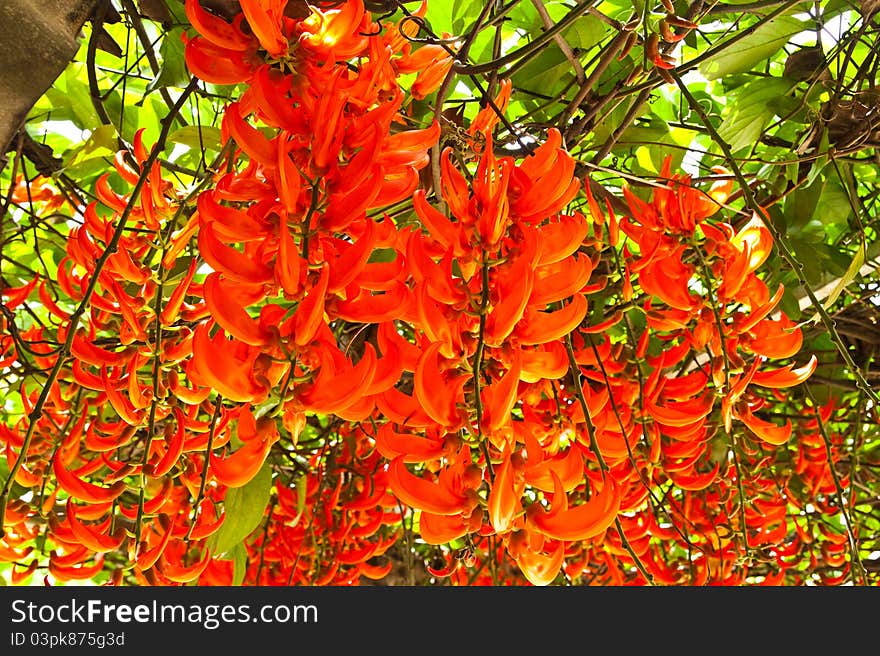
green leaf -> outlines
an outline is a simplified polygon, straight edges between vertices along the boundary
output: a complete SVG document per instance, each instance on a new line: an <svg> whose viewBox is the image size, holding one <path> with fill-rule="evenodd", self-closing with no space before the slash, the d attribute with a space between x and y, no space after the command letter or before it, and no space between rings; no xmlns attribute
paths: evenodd
<svg viewBox="0 0 880 656"><path fill-rule="evenodd" d="M8 466L6 462L6 458L2 458L4 459L0 459L0 481L5 483L9 476L9 470Z"/></svg>
<svg viewBox="0 0 880 656"><path fill-rule="evenodd" d="M791 36L804 30L806 26L803 21L789 16L780 16L759 26L754 32L723 49L699 65L699 70L707 79L714 80L736 73L748 72L755 65L772 57L788 42Z"/></svg>
<svg viewBox="0 0 880 656"><path fill-rule="evenodd" d="M729 7L729 13L733 13L740 14L741 10L736 9L736 5L745 4L750 4L755 0L730 0L724 4ZM802 4L806 4L809 0L803 0ZM824 11L828 11L823 6L823 14L824 16Z"/></svg>
<svg viewBox="0 0 880 656"><path fill-rule="evenodd" d="M825 188L825 179L820 179L808 186L800 187L786 199L784 215L790 232L796 232L792 228L798 229L807 224L815 215L820 197L822 196Z"/></svg>
<svg viewBox="0 0 880 656"><path fill-rule="evenodd" d="M850 216L852 212L852 208L847 193L837 181L833 180L829 180L821 196L818 200L816 205L815 212L813 216L826 225L833 224L844 224Z"/></svg>
<svg viewBox="0 0 880 656"><path fill-rule="evenodd" d="M101 122L92 103L88 86L83 80L87 79L84 64L75 63L68 66L63 75L58 78L47 94L54 107L67 108L71 111L70 118L79 128L93 130L100 126Z"/></svg>
<svg viewBox="0 0 880 656"><path fill-rule="evenodd" d="M237 545L241 544L259 525L269 501L272 483L272 470L268 464L264 464L254 478L242 487L228 489L224 503L225 519L221 527L209 540L209 546L214 554L227 554Z"/></svg>
<svg viewBox="0 0 880 656"><path fill-rule="evenodd" d="M793 285L788 285L785 288L779 307L789 318L796 321L800 318L801 312L799 302L799 298L795 291L797 288Z"/></svg>
<svg viewBox="0 0 880 656"><path fill-rule="evenodd" d="M179 143L195 150L201 150L203 147L208 150L220 151L221 147L221 133L218 127L204 125L192 125L182 127L169 134L168 141L172 143Z"/></svg>
<svg viewBox="0 0 880 656"><path fill-rule="evenodd" d="M817 250L815 242L808 241L802 237L792 237L789 241L790 247L795 257L803 266L803 273L808 284L814 287L821 282L823 271L820 261L820 256Z"/></svg>
<svg viewBox="0 0 880 656"><path fill-rule="evenodd" d="M240 586L244 580L247 571L248 559L247 551L243 544L239 543L233 548L231 552L233 563L233 573L232 586Z"/></svg>
<svg viewBox="0 0 880 656"><path fill-rule="evenodd" d="M451 26L454 34L458 35L463 33L465 29L471 26L478 16L483 7L483 2L480 0L454 0L451 13L452 19Z"/></svg>
<svg viewBox="0 0 880 656"><path fill-rule="evenodd" d="M0 461L0 484L5 485L10 475L10 471L5 458L1 458ZM28 490L16 482L13 482L11 488L11 498L17 498L26 493Z"/></svg>
<svg viewBox="0 0 880 656"><path fill-rule="evenodd" d="M454 6L458 0L432 0L429 13L424 17L432 31L438 35L444 32L451 33L452 29L452 22ZM426 37L426 33L421 33L417 35L420 38Z"/></svg>
<svg viewBox="0 0 880 656"><path fill-rule="evenodd" d="M756 143L775 114L771 103L780 96L789 93L793 87L793 82L779 78L763 78L755 81L741 88L735 95L731 111L723 120L718 129L719 136L726 141L734 152Z"/></svg>
<svg viewBox="0 0 880 656"><path fill-rule="evenodd" d="M184 55L185 47L181 39L183 28L175 28L164 35L160 49L161 65L158 75L146 86L146 94L159 88L168 86L183 87L188 83L189 78Z"/></svg>
<svg viewBox="0 0 880 656"><path fill-rule="evenodd" d="M865 253L864 244L860 243L856 254L847 269L831 290L827 298L822 304L823 308L827 310L832 307L846 287L859 275L861 267L865 262ZM810 319L810 321L818 323L820 316L818 310Z"/></svg>
<svg viewBox="0 0 880 656"><path fill-rule="evenodd" d="M474 40L470 52L470 57L475 61L489 61L492 59L494 47L494 31L490 30L481 30Z"/></svg>
<svg viewBox="0 0 880 656"><path fill-rule="evenodd" d="M830 160L828 154L829 147L827 131L823 131L823 134L818 152L822 153L813 162L809 163L810 167L806 179L806 184L811 185L816 180Z"/></svg>
<svg viewBox="0 0 880 656"><path fill-rule="evenodd" d="M163 0L165 5L177 23L188 23L188 19L185 12L184 2L181 0Z"/></svg>
<svg viewBox="0 0 880 656"><path fill-rule="evenodd" d="M192 256L181 256L175 260L173 268L166 274L165 283L167 285L175 285L178 281L182 280L188 270L192 260Z"/></svg>
<svg viewBox="0 0 880 656"><path fill-rule="evenodd" d="M133 101L133 94L127 92L124 97L121 92L117 90L109 94L104 103L109 118L125 140L131 142L139 128L145 128L144 139L145 144L152 144L158 134L158 120L149 105L140 106Z"/></svg>
<svg viewBox="0 0 880 656"><path fill-rule="evenodd" d="M606 30L605 24L597 17L591 15L587 15L579 18L568 28L563 32L563 36L568 44L573 48L586 51L592 48L604 37Z"/></svg>
<svg viewBox="0 0 880 656"><path fill-rule="evenodd" d="M526 64L512 76L512 83L518 89L529 91L540 96L551 96L561 90L560 81L564 75L571 75L571 65L560 50L555 48L546 48L537 56Z"/></svg>
<svg viewBox="0 0 880 656"><path fill-rule="evenodd" d="M592 137L591 142L595 144L600 144L610 137L613 132L619 127L627 113L629 106L625 101L617 105L605 116L603 120L597 123L592 130Z"/></svg>
<svg viewBox="0 0 880 656"><path fill-rule="evenodd" d="M102 174L107 172L108 165L106 160L102 157L90 157L64 168L64 174L77 180L81 185L88 186Z"/></svg>
<svg viewBox="0 0 880 656"><path fill-rule="evenodd" d="M387 263L395 261L397 257L397 251L393 248L378 248L373 251L369 258L368 263Z"/></svg>
<svg viewBox="0 0 880 656"><path fill-rule="evenodd" d="M99 126L82 145L65 154L64 158L66 167L74 166L83 162L88 159L95 158L113 157L117 149L116 130L114 126L109 124Z"/></svg>

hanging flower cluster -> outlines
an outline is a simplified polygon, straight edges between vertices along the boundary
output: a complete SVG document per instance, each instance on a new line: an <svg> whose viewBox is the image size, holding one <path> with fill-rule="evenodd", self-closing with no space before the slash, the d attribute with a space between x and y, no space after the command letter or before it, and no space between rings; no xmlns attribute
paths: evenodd
<svg viewBox="0 0 880 656"><path fill-rule="evenodd" d="M85 209L82 226L72 229L57 276L58 302L40 282L40 298L59 325L55 336L38 327L21 335L41 368L61 367L35 421L28 415L1 435L16 483L39 493L26 512L22 502L7 508L5 542L10 548L34 537L31 516L46 516L56 548L49 557L50 573L58 580L92 577L104 567L104 553L124 553L133 567L116 566L151 584L221 581L208 540L225 523L224 499L229 490L245 486L258 474L281 434L295 446L307 412L365 418L372 410L370 399L394 385L401 369L398 356L380 357L370 346L355 363L329 327L340 318L396 313L408 297L399 262L368 263L375 248L393 248L398 234L392 222L368 219L365 212L410 198L440 126L413 127L400 111L405 96L396 80L412 55L410 45L394 24L381 31L359 1L297 19L283 16L283 3L242 2L243 12L231 25L189 0L185 10L200 34L187 40L187 62L193 72L211 83L245 83L246 91L224 112L223 134L242 150L227 150L226 173L215 176L187 220L183 194L163 178L159 164L143 169L149 153L138 132L131 162L120 152L114 171L140 194L118 195L104 174L96 186L97 201ZM367 530L336 533L348 556L383 525L370 520ZM22 303L39 281L35 279L6 299L9 310ZM15 363L18 354L11 335L3 333L4 363ZM281 486L275 515L285 518L291 493ZM35 408L39 391L21 387L26 410ZM52 340L69 345L70 361L59 362ZM91 309L77 318L68 309L86 300ZM369 466L351 454L351 469ZM359 483L373 480L374 464Z"/></svg>
<svg viewBox="0 0 880 656"><path fill-rule="evenodd" d="M575 173L575 161L552 128L532 154L518 159L496 148L492 137L512 94L509 81L469 125L469 152L442 151L436 202L417 187L440 135L440 124L414 124L400 77L415 74L411 97L423 98L439 86L453 63L450 54L431 45L413 49L406 32L414 25L377 22L358 0L291 17L282 2L241 1L242 13L229 23L188 0L185 8L196 33L186 38L186 64L205 83L243 85L222 118L225 148L211 183L192 199L168 181L138 134L130 155L118 154L114 171L132 190L122 196L101 176L81 224L70 231L55 282L36 279L3 291L1 365L57 370L48 387L20 386L26 416L0 430L8 468L19 490L4 510L0 560L16 562L16 582L42 567L31 546L45 526L49 572L56 581L87 579L110 570L112 583L173 584L345 585L383 578L393 569L388 553L417 539L447 563L427 570L456 584L586 582L684 584L778 582L810 552L816 564L845 568L846 540L818 524L792 519L789 507L800 500L838 513L831 467L841 453L824 442L831 405L805 420L778 425L764 413L782 389L803 383L818 365L815 357L797 368L802 332L778 308L784 289L770 290L759 273L773 242L759 215L738 229L714 218L733 188L723 177L705 193L665 166L648 200L625 188L627 216L603 209ZM262 519L243 539L246 567L216 548L239 494L269 469L272 483ZM15 330L8 320L35 289L56 327ZM769 475L764 465L791 442L796 433L797 460L786 481ZM412 201L409 219L393 218L388 208Z"/></svg>

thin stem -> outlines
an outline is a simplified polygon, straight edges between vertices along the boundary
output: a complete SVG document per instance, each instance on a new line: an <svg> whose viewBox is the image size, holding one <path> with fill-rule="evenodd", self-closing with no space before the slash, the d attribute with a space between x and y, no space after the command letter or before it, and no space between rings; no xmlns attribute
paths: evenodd
<svg viewBox="0 0 880 656"><path fill-rule="evenodd" d="M562 52L571 65L575 73L576 80L580 84L584 84L586 79L584 70L570 46L560 32L553 35L553 40ZM545 29L551 29L554 24L542 0L531 0L534 7L540 17Z"/></svg>
<svg viewBox="0 0 880 656"><path fill-rule="evenodd" d="M489 268L484 256L481 268L482 289L479 310L479 331L478 340L474 357L473 371L474 403L476 414L476 436L484 455L491 480L494 482L494 472L486 443L482 438L482 427L483 411L481 395L481 381L483 358L485 346L485 332L489 299Z"/></svg>
<svg viewBox="0 0 880 656"><path fill-rule="evenodd" d="M555 35L562 32L582 16L595 2L594 0L585 0L580 2L572 9L557 23L528 44L506 55L488 62L472 65L466 65L459 62L452 68L459 73L468 75L487 73L501 68L501 67L541 51L545 45L554 39Z"/></svg>
<svg viewBox="0 0 880 656"><path fill-rule="evenodd" d="M191 535L194 528L200 512L201 503L204 498L206 486L208 470L215 434L216 426L222 411L223 398L218 395L215 401L215 405L210 426L209 431L202 469L199 489L193 507L193 517L185 538L187 544L191 539Z"/></svg>
<svg viewBox="0 0 880 656"><path fill-rule="evenodd" d="M584 415L591 447L597 459L597 460L604 479L605 474L609 469L605 462L597 442L595 428L590 415L589 408L584 395L581 379L580 369L575 357L571 335L569 332L565 337L565 345L576 395Z"/></svg>
<svg viewBox="0 0 880 656"><path fill-rule="evenodd" d="M159 75L161 68L154 51L154 42L151 42L141 19L140 13L132 0L121 0L126 13L143 48L151 69L154 75ZM163 85L157 89L169 108L173 107L174 103L167 89ZM187 125L186 121L178 113L177 120L183 125Z"/></svg>
<svg viewBox="0 0 880 656"><path fill-rule="evenodd" d="M638 570L651 586L655 585L654 578L646 569L639 557L635 552L628 540L622 527L619 517L615 517L615 526L624 547L627 551L634 562Z"/></svg>

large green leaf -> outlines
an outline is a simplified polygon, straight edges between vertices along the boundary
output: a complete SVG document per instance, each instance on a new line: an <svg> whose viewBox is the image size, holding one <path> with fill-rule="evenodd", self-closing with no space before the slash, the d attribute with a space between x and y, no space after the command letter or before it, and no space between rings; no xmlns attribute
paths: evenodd
<svg viewBox="0 0 880 656"><path fill-rule="evenodd" d="M227 553L249 536L260 523L269 501L272 483L272 470L268 464L264 464L254 478L242 487L228 489L224 503L225 518L221 528L210 539L209 545L213 553L218 554Z"/></svg>
<svg viewBox="0 0 880 656"><path fill-rule="evenodd" d="M756 143L769 123L776 114L773 101L789 92L794 85L791 81L780 78L761 78L745 86L736 94L731 111L724 119L718 129L719 134L731 147L734 152Z"/></svg>
<svg viewBox="0 0 880 656"><path fill-rule="evenodd" d="M718 79L729 75L748 71L757 64L770 58L781 50L792 36L804 30L807 26L801 20L788 16L780 16L758 27L754 32L723 49L700 64L699 69L703 76L711 80Z"/></svg>
<svg viewBox="0 0 880 656"><path fill-rule="evenodd" d="M826 181L822 177L811 184L802 186L786 197L784 213L788 232L793 234L801 230L815 215L818 203L825 190Z"/></svg>
<svg viewBox="0 0 880 656"><path fill-rule="evenodd" d="M482 0L453 0L451 15L451 27L454 34L459 35L469 28L479 15L483 5ZM433 17L436 12L432 12Z"/></svg>
<svg viewBox="0 0 880 656"><path fill-rule="evenodd" d="M607 27L601 20L594 16L590 15L586 15L579 18L568 28L562 33L567 43L573 48L586 51L594 47L604 37Z"/></svg>
<svg viewBox="0 0 880 656"><path fill-rule="evenodd" d="M46 95L52 106L61 111L53 112L56 119L69 118L75 125L81 129L93 130L102 124L92 103L88 85L85 81L87 77L84 65L73 62L55 82Z"/></svg>
<svg viewBox="0 0 880 656"><path fill-rule="evenodd" d="M512 77L513 84L518 88L543 96L552 95L560 92L563 85L559 82L565 77L572 74L571 65L560 50L554 47L545 49L520 69Z"/></svg>
<svg viewBox="0 0 880 656"><path fill-rule="evenodd" d="M826 184L821 196L817 201L814 216L824 224L841 224L845 225L847 220L852 213L852 207L846 192L837 180L829 180Z"/></svg>

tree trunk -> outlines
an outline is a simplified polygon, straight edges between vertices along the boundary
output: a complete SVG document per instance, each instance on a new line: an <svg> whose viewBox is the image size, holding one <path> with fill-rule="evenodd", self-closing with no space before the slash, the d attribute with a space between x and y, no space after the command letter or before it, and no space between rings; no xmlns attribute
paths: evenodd
<svg viewBox="0 0 880 656"><path fill-rule="evenodd" d="M14 138L32 107L65 68L77 51L79 33L84 23L91 15L98 0L1 0L0 5L0 76L0 171L6 161L6 154L14 145Z"/></svg>

